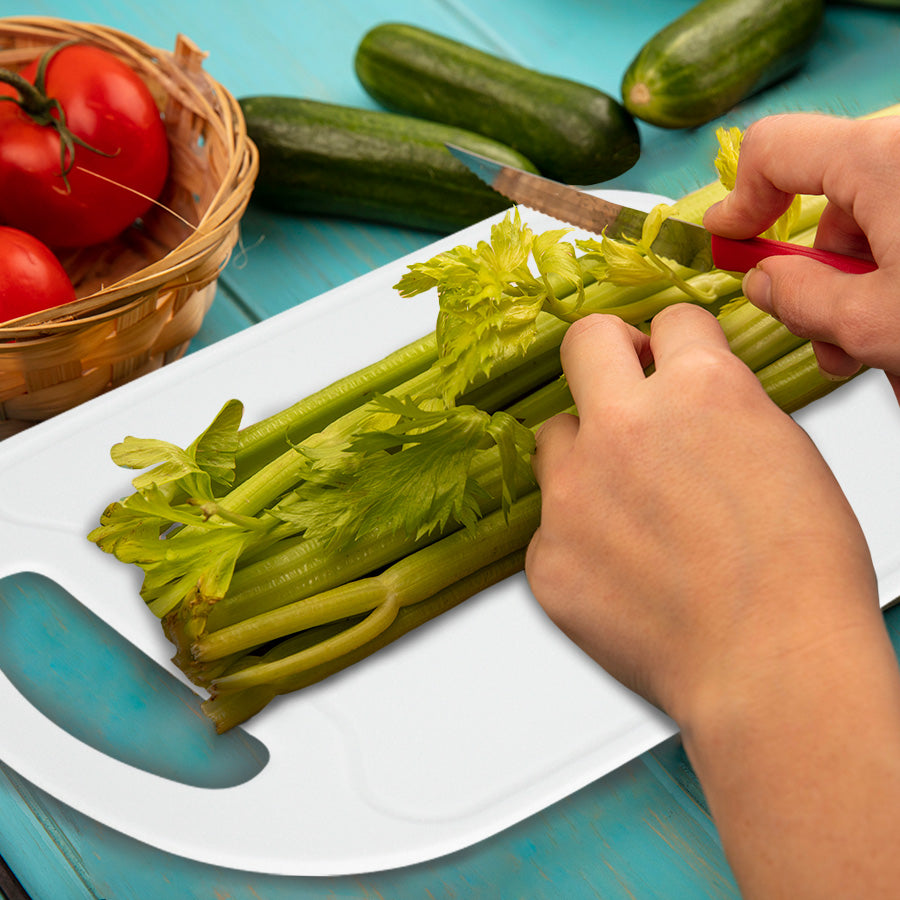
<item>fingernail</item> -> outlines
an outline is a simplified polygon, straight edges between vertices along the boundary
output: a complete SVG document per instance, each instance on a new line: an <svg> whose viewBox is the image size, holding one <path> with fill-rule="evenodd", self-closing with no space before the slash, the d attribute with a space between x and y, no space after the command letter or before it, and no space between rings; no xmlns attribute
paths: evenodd
<svg viewBox="0 0 900 900"><path fill-rule="evenodd" d="M771 280L766 272L757 267L747 272L742 280L742 289L746 297L756 306L766 312L771 312L772 306L772 296Z"/></svg>
<svg viewBox="0 0 900 900"><path fill-rule="evenodd" d="M832 382L841 382L847 380L848 375L840 375L827 371L819 365L817 368L820 375L826 380Z"/></svg>

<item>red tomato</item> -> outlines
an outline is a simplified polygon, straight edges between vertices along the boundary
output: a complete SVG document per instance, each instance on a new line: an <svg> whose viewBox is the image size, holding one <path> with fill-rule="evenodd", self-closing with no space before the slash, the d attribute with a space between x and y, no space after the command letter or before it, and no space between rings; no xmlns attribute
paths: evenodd
<svg viewBox="0 0 900 900"><path fill-rule="evenodd" d="M0 323L35 312L67 303L75 300L75 291L67 273L51 250L35 237L15 228L0 226Z"/></svg>
<svg viewBox="0 0 900 900"><path fill-rule="evenodd" d="M30 232L52 247L77 247L103 242L117 235L148 209L163 187L169 167L168 143L159 111L146 85L133 70L109 53L89 45L68 45L52 54L44 72L43 93L60 104L67 127L78 141L63 155L59 127L61 117L58 111L50 112L50 124L38 122L17 102L0 101L0 222ZM34 85L40 61L34 61L18 74ZM0 83L0 94L19 98L19 91L10 85ZM63 175L62 160L72 167Z"/></svg>

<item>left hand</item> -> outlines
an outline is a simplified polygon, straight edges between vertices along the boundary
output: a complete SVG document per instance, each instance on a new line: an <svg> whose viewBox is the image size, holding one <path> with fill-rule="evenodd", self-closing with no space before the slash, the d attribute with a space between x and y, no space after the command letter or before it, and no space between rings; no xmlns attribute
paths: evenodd
<svg viewBox="0 0 900 900"><path fill-rule="evenodd" d="M812 614L836 633L861 621L882 628L872 563L860 526L828 466L806 434L768 398L756 377L730 350L716 318L699 307L678 304L655 317L650 338L612 316L592 316L571 325L562 345L563 364L580 416L556 416L538 432L534 468L542 493L542 521L527 552L526 571L534 594L554 622L611 674L687 726L708 707L713 695L731 703L777 673L787 646L798 652L819 636L807 624ZM652 360L656 370L647 378L642 370Z"/></svg>

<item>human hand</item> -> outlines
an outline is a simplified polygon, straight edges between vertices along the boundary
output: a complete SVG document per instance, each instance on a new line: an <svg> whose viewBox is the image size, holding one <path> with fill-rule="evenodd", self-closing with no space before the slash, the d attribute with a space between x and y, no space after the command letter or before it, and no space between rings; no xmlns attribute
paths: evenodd
<svg viewBox="0 0 900 900"><path fill-rule="evenodd" d="M655 317L650 338L612 316L592 316L571 325L561 346L562 360L580 417L558 415L539 430L534 465L542 493L542 521L527 552L526 572L535 596L555 623L615 677L663 709L685 728L716 694L736 704L739 692L752 693L768 667L774 676L785 652L798 653L822 636L808 625L810 615L830 621L829 633L838 634L863 622L882 628L872 565L858 522L827 465L806 434L772 403L751 371L731 353L716 318L698 307L678 304ZM642 370L652 360L656 370L647 378Z"/></svg>
<svg viewBox="0 0 900 900"><path fill-rule="evenodd" d="M744 291L750 302L779 319L798 336L811 339L822 371L841 378L852 374L862 365L883 369L900 401L900 239L897 228L897 211L900 206L900 117L853 120L815 114L789 114L765 118L749 126L742 141L735 190L707 212L704 223L709 230L726 238L751 238L768 228L787 208L795 194L824 195L828 201L817 230L815 247L875 260L879 270L863 275L849 275L801 256L769 258L745 276Z"/></svg>
<svg viewBox="0 0 900 900"><path fill-rule="evenodd" d="M650 338L611 316L593 316L571 325L562 344L563 363L580 417L556 416L539 431L534 464L542 495L542 520L526 555L526 572L535 595L553 621L611 674L675 718L743 898L886 898L896 896L896 855L882 837L900 829L900 671L880 612L873 568L859 524L823 459L804 432L772 403L751 371L731 353L715 317L697 306L669 307L654 318ZM656 370L647 378L643 369L653 360Z"/></svg>

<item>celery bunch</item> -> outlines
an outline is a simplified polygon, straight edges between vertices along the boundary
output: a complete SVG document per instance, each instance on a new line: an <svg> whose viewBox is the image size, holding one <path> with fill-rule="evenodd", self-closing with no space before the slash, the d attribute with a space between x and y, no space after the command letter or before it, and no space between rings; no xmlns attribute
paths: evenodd
<svg viewBox="0 0 900 900"><path fill-rule="evenodd" d="M514 211L492 228L490 239L410 266L396 287L406 298L436 288L441 305L434 332L262 422L242 428L240 402L229 400L209 426L185 449L155 439L126 438L111 450L115 463L144 471L133 480L134 493L110 505L89 537L103 550L144 570L141 595L175 646L175 663L210 696L202 707L221 732L247 720L278 695L297 690L346 667L522 567L525 548L539 521L540 500L530 467L535 428L552 415L572 408L557 349L569 322L594 312L614 313L643 328L662 307L685 300L706 305L717 314L734 352L746 361L778 404L790 412L837 387L819 374L811 347L741 298L739 278L720 270L699 274L656 255L651 245L664 215L695 220L732 185L740 133L720 131L719 181L650 214L639 241L568 240L565 228L535 235ZM823 204L803 197L776 226L775 236L809 243Z"/></svg>

